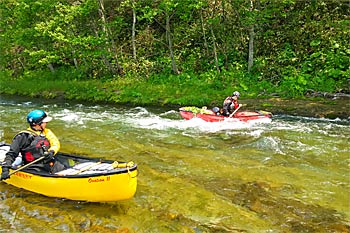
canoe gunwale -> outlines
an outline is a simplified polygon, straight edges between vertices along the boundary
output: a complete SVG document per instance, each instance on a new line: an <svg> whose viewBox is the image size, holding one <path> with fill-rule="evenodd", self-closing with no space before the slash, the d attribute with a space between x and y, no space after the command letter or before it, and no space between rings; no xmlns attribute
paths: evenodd
<svg viewBox="0 0 350 233"><path fill-rule="evenodd" d="M23 169L20 172L34 175L42 177L57 178L85 178L103 176L118 175L116 174L130 173L138 169L137 164L134 164L130 167L116 168L112 170L107 170L103 172L90 173L86 174L67 174L63 175L57 174L51 174L44 171L37 171L31 168L31 167ZM102 159L96 158L92 158L84 156L59 152L55 156L58 161L66 159L72 159L77 161L86 162L97 162L111 164L117 162L113 160ZM10 144L4 143L0 145L0 147L5 146L10 146ZM119 165L120 164L128 164L125 162L117 161ZM69 166L65 169L73 168L75 166ZM11 171L16 171L17 169L11 168ZM82 172L83 170L77 169L77 172ZM94 169L89 169L90 171L94 171Z"/></svg>
<svg viewBox="0 0 350 233"><path fill-rule="evenodd" d="M21 172L29 173L30 174L43 177L56 178L77 178L75 179L84 178L94 177L103 176L107 176L121 174L125 173L129 173L133 171L137 170L137 165L132 166L134 167L128 168L118 168L112 171L101 172L97 173L82 174L68 175L70 174L65 175L53 174L37 171L31 170L30 168L21 170ZM15 171L15 169L12 170ZM89 170L92 171L94 170Z"/></svg>

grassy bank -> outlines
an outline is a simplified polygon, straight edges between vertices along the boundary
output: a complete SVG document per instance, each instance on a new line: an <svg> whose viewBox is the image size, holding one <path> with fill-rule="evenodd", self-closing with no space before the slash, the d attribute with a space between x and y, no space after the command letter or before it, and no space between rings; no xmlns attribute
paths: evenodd
<svg viewBox="0 0 350 233"><path fill-rule="evenodd" d="M64 77L58 73L56 74L40 73L24 75L19 78L13 78L9 75L3 73L0 77L1 94L12 94L48 98L63 98L69 100L83 100L93 102L104 102L121 104L144 105L194 105L198 106L207 105L220 105L223 99L237 89L243 98L259 98L268 97L268 95L263 95L264 91L264 84L253 85L254 81L248 82L244 82L238 78L229 78L224 75L220 78L212 77L209 74L196 77L192 75L166 75L146 78L124 77L113 79L97 80L93 79L87 80L78 79L76 75L71 76L76 78ZM275 91L270 85L270 91Z"/></svg>
<svg viewBox="0 0 350 233"><path fill-rule="evenodd" d="M221 106L223 99L235 90L241 91L241 102L245 104L245 109L253 110L255 109L266 110L278 114L284 114L316 117L337 118L347 119L350 115L350 102L347 98L342 100L329 98L307 98L303 95L298 98L292 98L286 90L282 91L277 87L264 83L256 84L256 80L252 79L247 83L247 79L231 78L225 76L220 78L207 76L201 76L194 78L187 75L170 76L161 76L146 78L131 78L125 77L116 79L94 80L84 80L76 78L77 76L73 74L69 77L65 77L60 74L37 73L33 76L32 72L31 75L24 75L20 78L14 78L5 74L0 75L0 94L6 94L45 98L46 99L59 99L97 103L103 103L120 104L138 106L172 106L176 107L183 106L206 106L210 107L217 106Z"/></svg>

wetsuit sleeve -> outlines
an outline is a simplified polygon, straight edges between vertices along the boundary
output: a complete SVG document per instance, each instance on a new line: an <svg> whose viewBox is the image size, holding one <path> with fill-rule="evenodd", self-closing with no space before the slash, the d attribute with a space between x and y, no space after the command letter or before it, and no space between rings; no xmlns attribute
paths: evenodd
<svg viewBox="0 0 350 233"><path fill-rule="evenodd" d="M50 144L50 148L48 149L49 151L53 150L55 154L59 151L60 147L60 143L58 139L53 132L49 129L45 129L45 135L48 140L49 140Z"/></svg>
<svg viewBox="0 0 350 233"><path fill-rule="evenodd" d="M5 161L7 166L8 165L11 166L11 165L17 156L18 156L21 149L22 148L24 148L27 142L27 134L23 133L19 133L21 134L18 134L14 137L10 146L10 150L6 153Z"/></svg>
<svg viewBox="0 0 350 233"><path fill-rule="evenodd" d="M224 100L223 105L225 105L229 106L232 102L232 98L229 96Z"/></svg>

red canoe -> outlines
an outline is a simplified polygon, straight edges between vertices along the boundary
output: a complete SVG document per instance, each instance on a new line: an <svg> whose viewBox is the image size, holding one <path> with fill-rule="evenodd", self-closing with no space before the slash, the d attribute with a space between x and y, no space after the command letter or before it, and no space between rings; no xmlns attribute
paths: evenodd
<svg viewBox="0 0 350 233"><path fill-rule="evenodd" d="M205 121L210 122L231 121L240 121L247 122L260 120L264 119L268 119L272 118L272 113L263 111L258 111L254 112L248 111L239 111L234 114L234 116L230 117L220 115L216 115L213 111L205 108L205 107L201 108L193 107L183 107L179 109L180 113L180 114L184 119L189 120L193 118L199 118Z"/></svg>

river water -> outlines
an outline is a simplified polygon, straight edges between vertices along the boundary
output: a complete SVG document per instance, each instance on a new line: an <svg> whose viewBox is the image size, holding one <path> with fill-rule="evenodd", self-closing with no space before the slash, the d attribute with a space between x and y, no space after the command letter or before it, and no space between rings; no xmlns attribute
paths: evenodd
<svg viewBox="0 0 350 233"><path fill-rule="evenodd" d="M40 107L55 119L47 125L61 141L61 151L95 157L125 161L134 161L139 166L138 187L135 196L130 200L114 203L89 203L50 198L0 183L0 232L44 232L82 232L283 232L350 232L350 151L349 147L350 129L350 120L332 120L283 115L275 115L271 122L245 123L209 123L196 119L188 121L181 119L177 109L134 107L107 105L91 105L87 103L61 102L15 97L1 96L0 105L0 141L10 142L12 138L17 132L26 128L25 115L32 110Z"/></svg>

